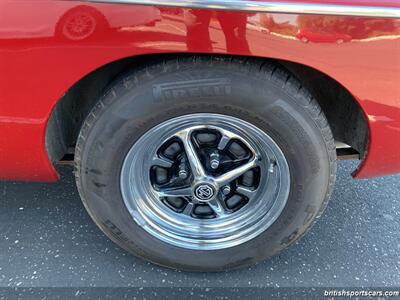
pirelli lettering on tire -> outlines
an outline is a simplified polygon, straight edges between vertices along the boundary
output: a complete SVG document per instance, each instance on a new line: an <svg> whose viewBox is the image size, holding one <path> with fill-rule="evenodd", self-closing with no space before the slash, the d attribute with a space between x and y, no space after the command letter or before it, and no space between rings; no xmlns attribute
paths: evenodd
<svg viewBox="0 0 400 300"><path fill-rule="evenodd" d="M224 78L217 78L215 79L192 80L184 81L167 83L155 85L153 87L153 91L155 102L169 101L180 100L186 98L203 98L219 96L226 96L231 94L231 80Z"/></svg>

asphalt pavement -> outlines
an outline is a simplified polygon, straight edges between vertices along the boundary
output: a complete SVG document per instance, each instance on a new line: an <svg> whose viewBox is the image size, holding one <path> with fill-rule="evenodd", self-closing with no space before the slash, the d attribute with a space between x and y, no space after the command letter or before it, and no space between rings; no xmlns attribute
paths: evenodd
<svg viewBox="0 0 400 300"><path fill-rule="evenodd" d="M55 184L0 182L0 287L200 287L204 288L223 287L400 287L400 175L366 180L353 180L349 174L355 166L355 162L340 162L336 187L332 198L324 214L306 236L287 250L270 260L245 269L220 273L189 273L171 270L153 265L130 255L107 239L91 220L80 201L75 185L71 167L60 167L62 180Z"/></svg>

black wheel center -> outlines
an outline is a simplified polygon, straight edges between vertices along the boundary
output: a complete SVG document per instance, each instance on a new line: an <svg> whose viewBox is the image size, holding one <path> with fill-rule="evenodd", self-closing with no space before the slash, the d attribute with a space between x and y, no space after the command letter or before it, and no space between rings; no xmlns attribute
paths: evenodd
<svg viewBox="0 0 400 300"><path fill-rule="evenodd" d="M194 190L194 195L197 199L197 200L205 202L211 200L214 196L216 192L213 186L209 184L205 183L203 183L198 185L197 185Z"/></svg>
<svg viewBox="0 0 400 300"><path fill-rule="evenodd" d="M260 168L256 167L250 169L227 184L219 185L213 180L242 166L254 158L255 152L245 143L243 138L234 134L223 135L227 132L218 128L209 128L205 127L191 130L187 138L182 138L175 135L165 141L157 147L156 154L153 159L154 163L150 169L150 180L153 187L164 195L160 199L170 209L177 213L201 219L217 218L221 209L214 205L220 205L226 214L237 212L248 203L251 196L258 187L260 180ZM196 179L190 162L194 158L206 174ZM188 157L188 148L192 148L190 157ZM187 135L186 131L180 132Z"/></svg>

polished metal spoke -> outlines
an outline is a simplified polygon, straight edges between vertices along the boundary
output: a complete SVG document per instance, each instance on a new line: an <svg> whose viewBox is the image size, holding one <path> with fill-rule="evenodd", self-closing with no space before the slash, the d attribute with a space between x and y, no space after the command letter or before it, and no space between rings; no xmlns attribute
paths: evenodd
<svg viewBox="0 0 400 300"><path fill-rule="evenodd" d="M220 186L222 186L231 182L239 177L245 173L258 165L258 157L255 157L248 162L230 171L215 178L215 182Z"/></svg>
<svg viewBox="0 0 400 300"><path fill-rule="evenodd" d="M250 198L254 195L256 191L248 188L247 187L239 186L236 188L236 192L240 194L249 198Z"/></svg>
<svg viewBox="0 0 400 300"><path fill-rule="evenodd" d="M183 130L185 131L180 131L177 135L181 140L184 146L185 152L191 169L193 176L194 174L195 179L202 178L206 176L206 174L203 167L201 162L196 152L196 150L191 140L191 131L187 130Z"/></svg>
<svg viewBox="0 0 400 300"><path fill-rule="evenodd" d="M228 144L230 140L234 139L241 140L243 139L239 136L231 132L224 129L219 128L218 130L221 134L222 135L217 146L217 149L220 150L224 150Z"/></svg>
<svg viewBox="0 0 400 300"><path fill-rule="evenodd" d="M192 188L190 187L182 187L184 188L168 189L157 191L159 197L180 197L191 196L192 194Z"/></svg>
<svg viewBox="0 0 400 300"><path fill-rule="evenodd" d="M215 198L207 202L207 203L210 207L215 213L218 217L225 215L226 211L225 212L225 207L223 206L221 202L218 198Z"/></svg>

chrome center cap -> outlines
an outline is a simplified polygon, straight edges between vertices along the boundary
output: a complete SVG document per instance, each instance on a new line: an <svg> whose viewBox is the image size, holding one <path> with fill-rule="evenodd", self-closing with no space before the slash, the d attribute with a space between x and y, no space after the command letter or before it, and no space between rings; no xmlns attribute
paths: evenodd
<svg viewBox="0 0 400 300"><path fill-rule="evenodd" d="M198 185L197 185L194 190L194 195L196 199L202 202L206 202L210 200L214 197L216 193L215 188L211 185L206 183L202 183Z"/></svg>

